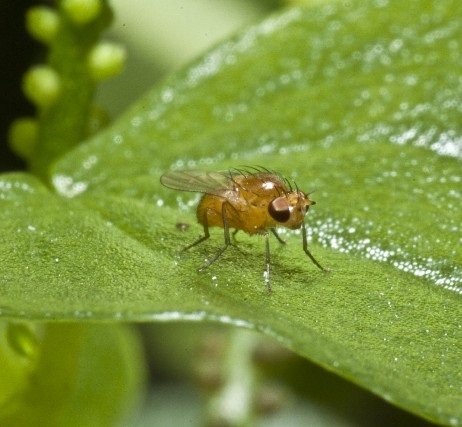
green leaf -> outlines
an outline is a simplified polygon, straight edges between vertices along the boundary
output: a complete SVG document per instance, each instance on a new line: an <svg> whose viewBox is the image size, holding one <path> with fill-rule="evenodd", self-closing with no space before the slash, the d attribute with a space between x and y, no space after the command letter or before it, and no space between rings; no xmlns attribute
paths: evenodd
<svg viewBox="0 0 462 427"><path fill-rule="evenodd" d="M460 77L462 26L462 5L458 1L361 2L357 0L344 5L336 2L305 9L288 9L226 42L148 94L108 130L62 158L51 171L56 195L28 175L4 175L0 182L1 257L0 304L3 316L39 319L212 320L256 329L279 340L283 345L415 413L444 424L462 424L462 355L461 170L462 148L460 110L462 95ZM179 256L176 251L202 234L194 213L195 195L162 188L158 177L170 168L219 170L244 164L259 165L277 170L295 181L319 203L306 216L310 231L310 250L330 272L326 274L317 270L302 252L300 232L281 233L289 244L283 247L271 241L273 294L267 294L263 278L264 239L237 234L238 245L227 250L218 262L200 274L195 270L224 243L221 229L212 230L212 239ZM177 228L177 223L191 224L185 232Z"/></svg>
<svg viewBox="0 0 462 427"><path fill-rule="evenodd" d="M2 348L8 355L12 363L5 364L6 358L2 360L2 376L22 376L24 380L22 386L18 387L0 401L0 421L2 426L32 425L37 426L79 426L84 425L111 426L127 416L134 403L138 403L140 388L144 374L141 351L136 335L127 326L117 325L70 323L50 323L45 324L15 323L4 321L2 325L8 332L6 342L2 342ZM18 367L23 369L11 369L13 363Z"/></svg>

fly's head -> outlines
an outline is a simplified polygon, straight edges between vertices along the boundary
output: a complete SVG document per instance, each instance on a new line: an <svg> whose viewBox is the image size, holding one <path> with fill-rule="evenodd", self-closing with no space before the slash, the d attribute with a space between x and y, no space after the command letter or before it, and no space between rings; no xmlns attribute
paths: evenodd
<svg viewBox="0 0 462 427"><path fill-rule="evenodd" d="M300 191L292 191L272 200L268 207L268 211L271 217L281 226L291 229L296 229L300 228L304 220L304 218L310 206L315 204L316 202L308 198L308 195Z"/></svg>

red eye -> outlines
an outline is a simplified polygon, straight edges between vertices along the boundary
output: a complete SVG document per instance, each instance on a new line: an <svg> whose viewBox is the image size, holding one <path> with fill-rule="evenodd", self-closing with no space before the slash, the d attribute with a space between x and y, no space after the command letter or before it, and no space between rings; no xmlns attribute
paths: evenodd
<svg viewBox="0 0 462 427"><path fill-rule="evenodd" d="M285 197L278 197L271 202L268 207L268 211L272 218L281 223L288 221L290 217L290 211L288 202Z"/></svg>

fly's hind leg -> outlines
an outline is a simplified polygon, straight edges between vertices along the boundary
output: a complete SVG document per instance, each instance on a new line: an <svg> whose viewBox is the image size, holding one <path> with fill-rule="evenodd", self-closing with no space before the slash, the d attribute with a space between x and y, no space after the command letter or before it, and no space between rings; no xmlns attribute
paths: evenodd
<svg viewBox="0 0 462 427"><path fill-rule="evenodd" d="M231 244L231 240L230 236L228 218L226 211L229 204L228 202L224 202L222 206L222 216L224 232L224 237L225 243L217 252L211 259L207 260L205 264L196 270L201 271L205 269L215 262L222 254ZM198 243L203 240L204 240L210 236L206 235L203 239L194 243ZM208 226L206 232L208 234ZM204 230L205 232L205 225ZM206 225L206 220L205 223Z"/></svg>
<svg viewBox="0 0 462 427"><path fill-rule="evenodd" d="M189 249L206 240L210 237L209 229L207 221L207 217L205 214L204 223L204 236L201 237L192 243L188 245L180 250L180 253L182 253Z"/></svg>
<svg viewBox="0 0 462 427"><path fill-rule="evenodd" d="M231 245L233 246L242 253L243 252L241 248L238 245L238 243L235 236L239 231L239 229L235 229L231 234Z"/></svg>

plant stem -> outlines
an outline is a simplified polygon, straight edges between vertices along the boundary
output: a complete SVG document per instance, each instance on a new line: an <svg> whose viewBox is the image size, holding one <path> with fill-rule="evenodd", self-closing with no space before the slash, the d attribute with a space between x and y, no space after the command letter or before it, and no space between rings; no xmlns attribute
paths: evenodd
<svg viewBox="0 0 462 427"><path fill-rule="evenodd" d="M223 386L210 399L207 410L207 420L206 425L211 426L225 425L228 426L247 426L252 424L254 399L258 381L256 368L253 362L253 354L258 340L253 332L236 328L231 328L229 332L228 346L223 361Z"/></svg>

